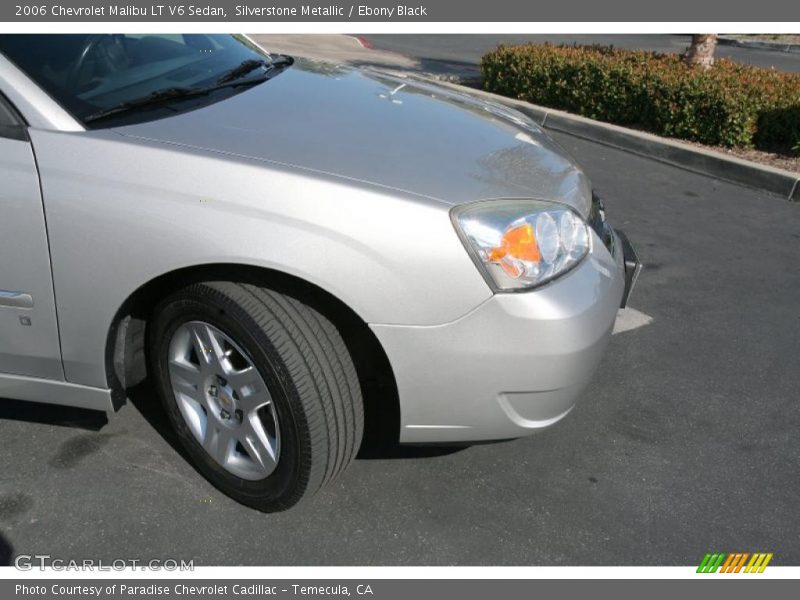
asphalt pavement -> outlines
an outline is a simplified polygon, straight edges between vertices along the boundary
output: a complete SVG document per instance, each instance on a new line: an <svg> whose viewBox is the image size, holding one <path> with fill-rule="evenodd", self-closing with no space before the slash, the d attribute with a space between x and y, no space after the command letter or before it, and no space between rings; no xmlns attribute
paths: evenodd
<svg viewBox="0 0 800 600"><path fill-rule="evenodd" d="M360 37L377 50L393 52L412 58L420 62L424 71L438 74L456 71L476 71L481 57L501 43L508 44L537 43L598 45L610 45L621 48L642 49L665 53L681 53L690 45L690 35L634 34L587 34L583 35L509 34L483 34L479 35L459 34L368 34ZM800 72L800 54L731 46L719 45L715 55L757 66L792 72Z"/></svg>
<svg viewBox="0 0 800 600"><path fill-rule="evenodd" d="M261 514L227 499L202 479L161 434L165 421L146 385L109 422L96 413L7 401L0 402L0 431L5 463L0 478L0 562L19 554L45 554L64 559L192 559L202 565L694 565L709 551L774 552L774 565L800 564L800 437L800 303L800 205L575 138L555 136L584 166L606 201L609 219L629 234L645 265L630 305L652 318L652 323L614 335L599 371L575 410L557 426L530 439L458 449L410 448L359 458L335 484L305 504L283 514Z"/></svg>

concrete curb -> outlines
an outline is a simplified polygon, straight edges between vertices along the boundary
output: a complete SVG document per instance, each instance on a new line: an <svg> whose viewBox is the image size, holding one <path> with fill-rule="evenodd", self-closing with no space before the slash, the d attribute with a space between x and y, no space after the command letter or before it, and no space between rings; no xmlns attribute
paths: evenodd
<svg viewBox="0 0 800 600"><path fill-rule="evenodd" d="M749 41L726 36L718 36L718 45L736 46L736 47L756 49L778 52L791 53L795 53L800 54L800 44L775 42L756 40Z"/></svg>
<svg viewBox="0 0 800 600"><path fill-rule="evenodd" d="M627 128L590 119L562 111L539 106L518 100L444 81L435 81L439 85L506 105L525 114L544 128L562 132L654 159L686 170L772 193L791 201L800 202L800 174L748 161L719 152L696 147L688 144Z"/></svg>

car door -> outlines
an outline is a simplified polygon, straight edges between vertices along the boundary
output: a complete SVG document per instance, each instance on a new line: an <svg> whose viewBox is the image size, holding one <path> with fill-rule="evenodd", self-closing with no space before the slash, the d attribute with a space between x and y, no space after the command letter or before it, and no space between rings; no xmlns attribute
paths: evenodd
<svg viewBox="0 0 800 600"><path fill-rule="evenodd" d="M62 368L45 218L35 158L24 121L0 92L0 374L64 380Z"/></svg>

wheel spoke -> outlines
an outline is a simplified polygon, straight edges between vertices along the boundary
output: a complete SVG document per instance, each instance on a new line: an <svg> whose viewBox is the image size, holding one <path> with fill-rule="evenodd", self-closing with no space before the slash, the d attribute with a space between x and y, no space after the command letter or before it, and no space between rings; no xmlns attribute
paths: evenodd
<svg viewBox="0 0 800 600"><path fill-rule="evenodd" d="M177 399L180 410L187 425L194 435L196 439L202 440L207 427L208 419L207 411L202 404L195 399L184 394L178 394Z"/></svg>
<svg viewBox="0 0 800 600"><path fill-rule="evenodd" d="M277 440L270 437L266 432L257 414L251 413L245 420L238 440L258 468L266 473L272 472L276 466L278 453Z"/></svg>
<svg viewBox="0 0 800 600"><path fill-rule="evenodd" d="M205 449L220 465L225 466L232 451L235 439L232 435L230 429L218 423L212 418L208 418L203 445Z"/></svg>
<svg viewBox="0 0 800 600"><path fill-rule="evenodd" d="M197 322L189 324L189 328L193 345L201 365L201 371L212 370L220 374L225 372L224 364L226 360L225 354L217 335L208 324Z"/></svg>
<svg viewBox="0 0 800 600"><path fill-rule="evenodd" d="M188 396L200 402L204 402L203 383L203 377L199 368L181 357L170 360L169 367L170 378L175 391Z"/></svg>

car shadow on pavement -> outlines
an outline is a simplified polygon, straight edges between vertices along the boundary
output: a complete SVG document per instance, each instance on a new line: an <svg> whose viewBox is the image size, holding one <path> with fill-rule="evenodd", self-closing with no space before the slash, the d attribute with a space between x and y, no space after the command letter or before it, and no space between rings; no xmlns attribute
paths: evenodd
<svg viewBox="0 0 800 600"><path fill-rule="evenodd" d="M22 421L81 429L92 431L99 431L109 422L105 412L72 407L5 399L0 399L0 420L7 420Z"/></svg>
<svg viewBox="0 0 800 600"><path fill-rule="evenodd" d="M363 444L356 458L358 460L412 459L429 458L450 455L461 451L469 447L465 445L452 446L432 445L402 445L395 443L394 444L376 445L371 445Z"/></svg>
<svg viewBox="0 0 800 600"><path fill-rule="evenodd" d="M189 460L183 449L153 386L147 378L146 380L127 390L127 396L128 400L155 431L172 447L183 457Z"/></svg>
<svg viewBox="0 0 800 600"><path fill-rule="evenodd" d="M4 535L0 532L0 566L11 566L12 564L14 552L13 547Z"/></svg>

